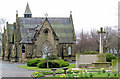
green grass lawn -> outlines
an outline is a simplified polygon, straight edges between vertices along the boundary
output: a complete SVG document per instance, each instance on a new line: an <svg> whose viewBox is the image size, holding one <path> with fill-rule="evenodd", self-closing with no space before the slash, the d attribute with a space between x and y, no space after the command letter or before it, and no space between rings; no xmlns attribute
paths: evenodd
<svg viewBox="0 0 120 79"><path fill-rule="evenodd" d="M50 71L52 69L48 68L42 68L34 67L30 67L26 65L20 65L17 67L29 70L42 71ZM85 68L80 68L82 72L82 70L86 71L84 70L93 71L97 71L98 69ZM71 70L71 68L75 68L75 64L71 64L67 67L70 68L67 70ZM57 69L57 71L63 71L63 69ZM77 70L72 70L75 71Z"/></svg>
<svg viewBox="0 0 120 79"><path fill-rule="evenodd" d="M20 65L17 67L29 70L42 71L50 71L52 69L48 68L42 68L34 67L30 67L26 65ZM67 67L70 69L71 68L75 68L75 64L71 64ZM63 71L63 69L57 69L57 71Z"/></svg>
<svg viewBox="0 0 120 79"><path fill-rule="evenodd" d="M29 70L41 71L42 70L52 70L50 68L46 69L48 68L42 68L34 67L30 67L26 65L20 65L17 67Z"/></svg>
<svg viewBox="0 0 120 79"><path fill-rule="evenodd" d="M51 69L50 68L46 69L48 68L42 68L34 67L30 67L26 65L20 65L17 67L29 70L42 71L51 71ZM105 73L98 74L97 71L96 73L92 73L94 74L93 77L108 77L108 73L107 72ZM74 75L78 75L76 76L81 77L81 75L77 73L73 74L67 74L66 77L73 77ZM75 68L75 64L71 64L67 67L70 68L67 70L71 70L71 68ZM79 68L83 70L80 71L88 70L89 72L90 68ZM112 72L111 74L110 72L110 77L115 77ZM63 69L57 69L57 71L63 71ZM58 76L53 76L56 77L62 77L60 75ZM90 76L88 72L87 77L89 77ZM92 69L94 71L99 69ZM85 77L85 74L83 74L83 77ZM118 77L118 74L117 75ZM120 74L119 73L119 75L120 75Z"/></svg>

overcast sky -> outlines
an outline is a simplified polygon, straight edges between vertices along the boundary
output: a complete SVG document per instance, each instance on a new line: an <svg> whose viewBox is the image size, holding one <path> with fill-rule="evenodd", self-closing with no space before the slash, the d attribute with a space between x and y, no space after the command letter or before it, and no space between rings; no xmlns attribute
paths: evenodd
<svg viewBox="0 0 120 79"><path fill-rule="evenodd" d="M81 31L81 29L85 30L86 31L90 31L92 29L97 29L97 31L100 27L111 26L117 26L118 24L118 1L120 1L120 0L0 0L0 18L5 18L7 19L9 23L11 23L15 22L16 12L17 9L18 11L19 17L23 17L23 15L28 1L32 14L33 17L44 17L46 12L47 14L48 12L48 17L69 17L70 15L70 11L72 11L73 19L75 30L76 31Z"/></svg>

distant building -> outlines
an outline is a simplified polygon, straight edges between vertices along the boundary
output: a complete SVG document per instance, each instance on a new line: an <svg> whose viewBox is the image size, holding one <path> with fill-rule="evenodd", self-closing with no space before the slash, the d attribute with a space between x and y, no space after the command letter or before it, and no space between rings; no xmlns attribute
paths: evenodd
<svg viewBox="0 0 120 79"><path fill-rule="evenodd" d="M52 53L49 54L52 54L57 55L57 56L62 58L62 59L70 61L71 60L75 60L75 56L74 47L76 39L75 38L75 34L73 22L72 18L72 14L70 14L70 17L59 17L61 18L55 17L47 17L47 14L46 17L32 17L32 13L31 12L28 4L27 3L26 9L24 15L24 17L18 17L18 13L16 13L16 22L13 24L8 24L8 21L7 24L7 28L4 32L2 38L3 49L2 54L3 60L12 61L26 61L32 58L45 58L46 55L43 53L46 49L46 47L48 51Z"/></svg>

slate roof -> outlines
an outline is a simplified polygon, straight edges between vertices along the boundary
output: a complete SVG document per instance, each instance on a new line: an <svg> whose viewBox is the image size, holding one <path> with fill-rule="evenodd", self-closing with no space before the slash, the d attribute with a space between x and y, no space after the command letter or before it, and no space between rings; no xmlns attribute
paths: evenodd
<svg viewBox="0 0 120 79"><path fill-rule="evenodd" d="M23 44L25 43L29 44L28 43L30 44L33 43L30 37L26 35L26 36L19 42Z"/></svg>
<svg viewBox="0 0 120 79"><path fill-rule="evenodd" d="M67 18L47 18L56 34L59 40L59 43L74 43L74 37L73 32L74 30L72 26L71 18L69 17ZM38 26L40 27L37 29L41 29L40 28L44 22L46 18L45 17L41 18L43 17L39 18L33 18L35 17L29 18L19 17L20 26L20 30L21 36L23 39L24 37L27 33L29 33L31 34L30 38L35 37L33 35L35 34L35 30L30 32L31 31L28 32L28 29L31 28L36 28Z"/></svg>

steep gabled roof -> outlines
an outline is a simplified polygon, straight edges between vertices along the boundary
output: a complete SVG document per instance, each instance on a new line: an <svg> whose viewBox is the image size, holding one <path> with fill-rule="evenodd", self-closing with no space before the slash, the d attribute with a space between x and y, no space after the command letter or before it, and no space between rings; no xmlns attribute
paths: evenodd
<svg viewBox="0 0 120 79"><path fill-rule="evenodd" d="M25 43L29 44L27 43L32 44L33 43L32 39L28 36L27 35L19 42L22 44L27 44Z"/></svg>
<svg viewBox="0 0 120 79"><path fill-rule="evenodd" d="M55 32L59 40L59 43L74 43L74 34L73 33L74 29L72 25L72 23L70 17L64 18L51 18L49 17L47 18L49 22L51 25L51 26ZM46 18L44 17L45 18L40 17L42 18L32 18L34 17L30 18L27 18L19 17L20 25L21 23L20 28L20 32L22 37L24 37L24 35L26 31L23 32L23 30L30 28L36 28L39 24L39 26L43 26L42 25Z"/></svg>
<svg viewBox="0 0 120 79"><path fill-rule="evenodd" d="M24 14L32 14L28 3L27 4Z"/></svg>
<svg viewBox="0 0 120 79"><path fill-rule="evenodd" d="M55 32L48 19L46 18L42 24L43 25L39 26L39 29L37 26L38 30L37 28L38 31L35 36L35 38L37 34L38 35L43 26L46 20L49 24L51 29L52 29L55 39L58 40L59 39L56 34Z"/></svg>

